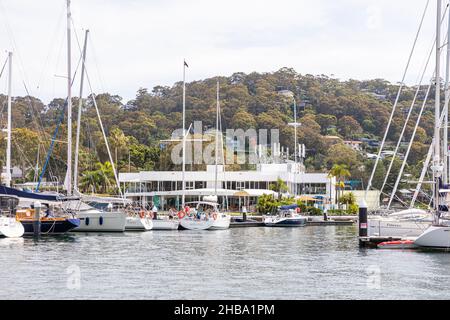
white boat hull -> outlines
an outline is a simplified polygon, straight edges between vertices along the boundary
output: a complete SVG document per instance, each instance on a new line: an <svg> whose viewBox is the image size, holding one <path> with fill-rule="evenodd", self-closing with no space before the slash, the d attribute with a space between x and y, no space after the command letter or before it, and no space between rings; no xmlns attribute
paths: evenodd
<svg viewBox="0 0 450 320"><path fill-rule="evenodd" d="M180 220L180 226L188 230L206 230L210 229L213 225L213 219L205 220L200 220L188 218L184 218Z"/></svg>
<svg viewBox="0 0 450 320"><path fill-rule="evenodd" d="M431 226L422 234L415 240L415 244L420 247L431 248L441 248L450 249L450 227L446 226Z"/></svg>
<svg viewBox="0 0 450 320"><path fill-rule="evenodd" d="M152 219L145 217L146 218L134 217L126 217L125 231L148 231L152 229L153 227L153 223Z"/></svg>
<svg viewBox="0 0 450 320"><path fill-rule="evenodd" d="M14 218L8 217L0 217L0 237L15 238L19 238L23 236L25 231L23 225L18 221Z"/></svg>
<svg viewBox="0 0 450 320"><path fill-rule="evenodd" d="M153 226L152 230L178 230L179 226L179 221L177 220L171 219L173 220L165 219L154 219L153 221L152 219Z"/></svg>
<svg viewBox="0 0 450 320"><path fill-rule="evenodd" d="M77 212L77 216L80 220L80 226L71 231L78 232L124 232L126 223L126 213L118 211L114 212L103 212L96 210L89 210Z"/></svg>
<svg viewBox="0 0 450 320"><path fill-rule="evenodd" d="M229 215L223 214L219 216L218 216L216 220L214 220L210 230L222 230L229 229L231 221L231 216Z"/></svg>
<svg viewBox="0 0 450 320"><path fill-rule="evenodd" d="M374 237L374 236L383 237L416 237L422 234L431 224L430 222L420 221L401 221L393 219L385 219L381 218L379 219L369 219L368 224L368 235Z"/></svg>

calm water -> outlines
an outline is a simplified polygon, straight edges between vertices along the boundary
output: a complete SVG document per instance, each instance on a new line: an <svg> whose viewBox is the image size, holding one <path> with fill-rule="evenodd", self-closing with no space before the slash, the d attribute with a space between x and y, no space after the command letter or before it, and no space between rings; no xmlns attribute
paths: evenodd
<svg viewBox="0 0 450 320"><path fill-rule="evenodd" d="M430 253L410 251L364 250L358 248L355 227L307 227L298 229L253 228L203 232L182 231L111 234L73 234L60 238L48 238L36 242L31 239L0 239L0 298L5 299L209 299L425 299L431 298L450 299L450 253Z"/></svg>

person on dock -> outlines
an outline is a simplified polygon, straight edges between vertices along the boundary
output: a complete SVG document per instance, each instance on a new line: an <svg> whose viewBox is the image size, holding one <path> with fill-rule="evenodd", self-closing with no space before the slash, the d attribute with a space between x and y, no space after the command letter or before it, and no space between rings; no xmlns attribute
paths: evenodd
<svg viewBox="0 0 450 320"><path fill-rule="evenodd" d="M152 209L153 217L154 220L157 220L157 214L158 210L155 204Z"/></svg>

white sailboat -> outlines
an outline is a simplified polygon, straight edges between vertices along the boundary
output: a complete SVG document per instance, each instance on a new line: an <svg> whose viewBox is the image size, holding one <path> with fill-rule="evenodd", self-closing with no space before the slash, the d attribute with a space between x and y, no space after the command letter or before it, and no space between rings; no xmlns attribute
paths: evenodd
<svg viewBox="0 0 450 320"><path fill-rule="evenodd" d="M427 102L430 91L433 85L433 81L430 83L416 121L415 127L412 135L396 181L387 206L387 208L380 210L384 215L370 215L368 221L368 236L396 237L414 237L419 235L432 224L432 214L431 210L423 210L414 208L414 204L424 179L430 158L431 158L433 142L424 165L424 170L421 175L417 188L409 209L399 211L391 210L391 206L400 183L414 139L419 123ZM423 72L412 103L409 110L403 129L399 137L397 144L381 189L382 193L392 168L394 159L397 154L404 135L406 131L408 122L411 116L422 85L422 82L426 74L433 51L431 47L427 61L424 67ZM403 80L398 91L397 97L392 110L391 117L388 123L384 137L367 188L369 191L372 181L381 153L383 149L396 107L397 107L401 91L403 87ZM428 6L428 3L425 7L416 37L404 74L403 79L404 79L410 63ZM437 121L442 122L443 118L437 113ZM440 16L437 23L440 27L442 23Z"/></svg>
<svg viewBox="0 0 450 320"><path fill-rule="evenodd" d="M15 213L15 208L19 200L11 197L0 197L0 237L14 237L12 238L22 237L25 231L23 226L20 222L16 220ZM7 145L6 182L6 186L10 188L11 182L11 144L12 116L11 109L12 105L11 101L12 97L12 52L9 52L8 57L8 64L9 68L8 77L8 104L7 111L8 115L7 126ZM11 202L12 199L15 203L13 206Z"/></svg>
<svg viewBox="0 0 450 320"><path fill-rule="evenodd" d="M91 87L89 77L87 74L86 65L87 41L89 34L89 30L86 30L85 37L84 46L82 54L82 63L80 89L78 111L74 166L73 179L74 193L81 197L81 203L73 203L72 209L77 212L80 221L80 225L72 231L77 232L121 232L125 231L127 222L130 223L143 226L143 231L150 227L150 223L137 217L132 217L127 220L127 214L124 209L126 202L124 198L109 198L83 195L78 189L78 175L80 136L81 121L83 101L84 76L86 75L90 87ZM114 162L113 161L101 118L96 101L95 96L91 89L91 92L98 119L100 125L110 161L113 169L115 178L119 192L121 193L120 185L118 181ZM68 169L67 180L68 188L68 194L72 189L72 180L71 170ZM68 11L68 19L71 19L70 10L70 1L67 1ZM70 27L68 32L70 33Z"/></svg>
<svg viewBox="0 0 450 320"><path fill-rule="evenodd" d="M222 230L230 228L231 219L231 215L221 212L220 212L218 204L218 196L217 192L218 182L218 170L219 148L219 128L220 106L220 99L219 90L220 88L219 81L217 81L217 94L216 117L216 124L215 147L215 182L214 186L215 190L215 194L213 198L217 204L215 208L217 210L213 214L213 222L211 230ZM220 137L220 138L222 142L222 137Z"/></svg>
<svg viewBox="0 0 450 320"><path fill-rule="evenodd" d="M441 127L440 116L440 69L441 47L441 16L442 0L437 0L436 54L436 82L435 113L435 124L434 149L433 162L432 166L434 182L434 218L433 225L417 238L414 243L418 246L428 248L450 249L450 226L444 223L442 216L445 212L441 211L441 204L447 207L448 213L448 204L443 201L446 196L450 191L446 189L441 189L441 182L442 177L448 181L449 171L447 161L441 162L440 133ZM446 89L445 102L443 111L446 121L443 127L446 132L448 129L448 108L450 95L449 90L450 58L450 33L449 31L447 42L447 70ZM448 160L448 150L444 150L443 156ZM444 146L447 146L447 141L444 141ZM447 134L444 134L444 138L447 139ZM449 23L450 21L450 12L449 14ZM450 22L449 27L450 32Z"/></svg>
<svg viewBox="0 0 450 320"><path fill-rule="evenodd" d="M181 208L184 208L178 213L180 226L184 229L191 230L206 230L211 228L213 223L213 219L206 215L202 214L199 209L201 208L201 203L197 203L197 208L190 208L186 206L185 197L185 174L186 152L186 139L189 133L189 130L186 131L185 115L186 103L186 90L185 77L187 64L184 60L183 67L183 126L182 167L182 204Z"/></svg>

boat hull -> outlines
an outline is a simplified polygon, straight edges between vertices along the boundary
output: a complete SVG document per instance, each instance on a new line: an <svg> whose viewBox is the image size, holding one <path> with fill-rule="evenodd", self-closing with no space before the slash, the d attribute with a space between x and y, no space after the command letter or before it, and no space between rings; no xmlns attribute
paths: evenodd
<svg viewBox="0 0 450 320"><path fill-rule="evenodd" d="M127 217L126 220L125 231L148 231L152 229L153 227L153 221L149 218L131 217Z"/></svg>
<svg viewBox="0 0 450 320"><path fill-rule="evenodd" d="M427 222L417 221L397 221L393 219L369 219L368 224L368 236L391 237L416 237L422 234L432 223Z"/></svg>
<svg viewBox="0 0 450 320"><path fill-rule="evenodd" d="M201 220L186 218L184 218L180 220L180 225L183 229L190 230L207 230L211 228L213 224L213 220Z"/></svg>
<svg viewBox="0 0 450 320"><path fill-rule="evenodd" d="M75 232L124 232L125 228L127 215L123 212L101 212L96 210L84 211L77 212L77 216L80 220L80 226L72 230Z"/></svg>
<svg viewBox="0 0 450 320"><path fill-rule="evenodd" d="M24 226L18 221L14 218L6 217L1 217L0 220L0 237L14 238L18 238L23 236L25 231Z"/></svg>
<svg viewBox="0 0 450 320"><path fill-rule="evenodd" d="M165 231L174 230L178 230L180 225L179 221L178 220L162 219L154 219L153 221L152 219L153 226L152 230L167 230Z"/></svg>
<svg viewBox="0 0 450 320"><path fill-rule="evenodd" d="M214 220L210 230L221 230L230 229L231 217L230 215L224 215L226 214L222 215L215 220Z"/></svg>
<svg viewBox="0 0 450 320"><path fill-rule="evenodd" d="M64 234L72 230L80 225L80 219L56 219L54 220L48 219L40 222L40 235L53 235ZM30 220L25 221L21 221L25 231L25 235L34 235L34 221Z"/></svg>
<svg viewBox="0 0 450 320"><path fill-rule="evenodd" d="M420 247L429 248L446 249L450 249L450 227L446 226L431 226L422 234L415 240L415 244Z"/></svg>
<svg viewBox="0 0 450 320"><path fill-rule="evenodd" d="M265 226L270 227L286 227L290 228L295 227L302 227L306 226L307 219L305 218L295 218L275 219L270 219L270 218L265 220Z"/></svg>

